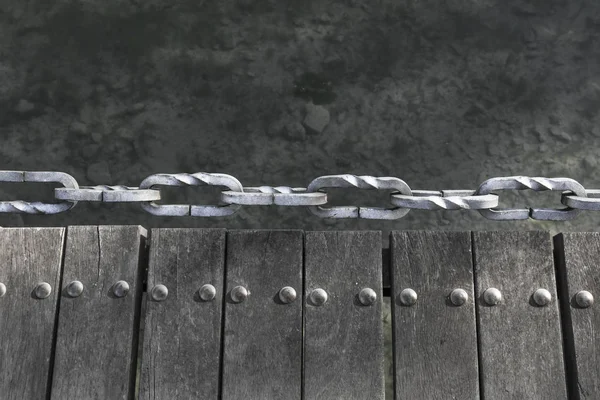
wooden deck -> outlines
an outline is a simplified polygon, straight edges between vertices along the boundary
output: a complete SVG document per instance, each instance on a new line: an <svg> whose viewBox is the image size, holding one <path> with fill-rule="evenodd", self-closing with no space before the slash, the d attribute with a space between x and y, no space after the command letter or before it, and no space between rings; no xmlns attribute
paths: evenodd
<svg viewBox="0 0 600 400"><path fill-rule="evenodd" d="M150 230L137 226L72 226L65 228L0 228L0 398L5 399L365 399L384 399L383 294L392 298L395 399L600 399L600 312L590 296L600 296L600 233L565 233L552 238L548 232L463 232L395 231L390 235L389 248L381 249L381 231L238 230L167 228Z"/></svg>

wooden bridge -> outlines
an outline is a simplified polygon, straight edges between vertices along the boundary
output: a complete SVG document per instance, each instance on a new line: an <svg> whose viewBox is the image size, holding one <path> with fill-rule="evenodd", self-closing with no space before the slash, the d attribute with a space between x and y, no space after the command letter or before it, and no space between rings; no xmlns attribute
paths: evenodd
<svg viewBox="0 0 600 400"><path fill-rule="evenodd" d="M600 399L600 312L592 297L600 294L600 233L565 233L552 238L548 232L450 232L396 231L390 235L389 249L382 249L381 231L329 231L323 232L164 228L148 231L138 226L72 226L64 228L0 228L0 399L384 399L384 363L382 313L382 295L392 296L395 399Z"/></svg>

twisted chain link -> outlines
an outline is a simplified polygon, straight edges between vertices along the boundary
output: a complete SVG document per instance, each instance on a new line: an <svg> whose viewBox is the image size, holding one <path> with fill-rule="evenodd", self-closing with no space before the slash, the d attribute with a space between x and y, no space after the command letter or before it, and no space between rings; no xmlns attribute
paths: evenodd
<svg viewBox="0 0 600 400"><path fill-rule="evenodd" d="M266 186L244 187L234 176L217 173L203 173L156 174L147 177L136 187L117 185L80 186L72 176L62 172L48 171L0 171L0 182L36 182L59 183L64 187L54 189L56 203L50 203L21 201L0 201L0 213L55 214L70 210L80 201L121 203L130 202L139 203L143 210L156 216L185 216L218 217L232 215L242 207L256 205L303 206L320 218L355 218L389 220L403 218L411 209L432 210L477 210L483 217L493 220L569 220L574 218L583 210L600 212L600 189L586 189L574 179L517 176L492 178L485 181L475 190L413 190L401 179L394 177L357 176L348 174L322 176L315 179L305 188L294 188L286 186ZM161 190L153 188L158 185L169 186L221 186L229 189L220 193L219 205L157 204L161 197ZM495 192L503 190L527 190L536 191L561 191L561 203L567 207L554 209L538 208L498 209L499 197ZM329 202L325 188L352 188L370 190L391 190L389 202L393 207L386 208L355 206L323 207Z"/></svg>
<svg viewBox="0 0 600 400"><path fill-rule="evenodd" d="M573 192L578 196L583 197L587 197L587 193L581 184L574 180L569 178L536 178L517 176L519 177L502 177L489 179L480 185L475 194L478 195L487 194L494 190L521 190L530 189L536 191L563 191L568 190ZM520 220L532 218L538 220L569 220L575 218L580 211L570 207L559 209L539 209L535 208L519 209L496 209L478 210L484 217L494 220Z"/></svg>

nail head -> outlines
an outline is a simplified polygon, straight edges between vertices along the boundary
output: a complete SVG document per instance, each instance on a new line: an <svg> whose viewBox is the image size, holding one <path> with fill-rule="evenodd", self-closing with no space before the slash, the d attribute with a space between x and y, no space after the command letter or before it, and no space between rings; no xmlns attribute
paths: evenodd
<svg viewBox="0 0 600 400"><path fill-rule="evenodd" d="M551 301L552 297L549 291L545 289L541 288L535 291L533 295L534 302L539 306L544 306L548 305Z"/></svg>
<svg viewBox="0 0 600 400"><path fill-rule="evenodd" d="M153 300L158 302L163 301L167 298L168 294L168 289L165 285L161 284L157 284L159 285L155 285L152 289L151 294Z"/></svg>
<svg viewBox="0 0 600 400"><path fill-rule="evenodd" d="M576 302L579 307L583 308L587 308L592 306L594 302L594 298L592 294L588 291L582 290L577 293L575 297Z"/></svg>
<svg viewBox="0 0 600 400"><path fill-rule="evenodd" d="M0 297L4 296L6 293L6 288L5 284L0 282Z"/></svg>
<svg viewBox="0 0 600 400"><path fill-rule="evenodd" d="M242 286L235 286L231 291L231 297L232 301L236 303L240 303L246 300L248 296L248 292L246 288Z"/></svg>
<svg viewBox="0 0 600 400"><path fill-rule="evenodd" d="M376 293L373 289L369 288L363 288L359 293L358 297L361 304L365 306L370 306L374 304L377 298L377 294Z"/></svg>
<svg viewBox="0 0 600 400"><path fill-rule="evenodd" d="M489 288L487 289L486 289L483 295L485 303L491 306L492 306L496 305L502 301L502 295L500 291L496 288Z"/></svg>
<svg viewBox="0 0 600 400"><path fill-rule="evenodd" d="M50 296L51 292L51 285L45 282L42 282L37 285L35 289L35 296L39 299L44 299Z"/></svg>
<svg viewBox="0 0 600 400"><path fill-rule="evenodd" d="M321 288L317 288L310 293L310 300L314 306L320 306L326 303L328 299L328 295L326 291L325 290Z"/></svg>
<svg viewBox="0 0 600 400"><path fill-rule="evenodd" d="M128 294L130 287L129 289L129 284L125 281L117 281L113 287L113 293L116 297L120 298L124 297Z"/></svg>
<svg viewBox="0 0 600 400"><path fill-rule="evenodd" d="M453 290L450 295L450 299L452 303L456 306L461 306L465 304L467 302L468 298L468 293L463 289L458 288Z"/></svg>
<svg viewBox="0 0 600 400"><path fill-rule="evenodd" d="M204 284L198 291L199 296L202 301L212 301L216 296L216 289L213 285L209 284Z"/></svg>
<svg viewBox="0 0 600 400"><path fill-rule="evenodd" d="M297 298L297 294L294 288L289 286L287 286L282 288L279 292L279 297L280 301L286 304L292 303Z"/></svg>
<svg viewBox="0 0 600 400"><path fill-rule="evenodd" d="M71 281L67 286L66 291L69 297L75 298L80 296L82 293L84 289L82 282L75 280L76 281Z"/></svg>
<svg viewBox="0 0 600 400"><path fill-rule="evenodd" d="M407 306L411 306L415 304L418 298L417 294L414 290L410 288L407 288L402 290L399 297L400 297L400 301L403 305Z"/></svg>

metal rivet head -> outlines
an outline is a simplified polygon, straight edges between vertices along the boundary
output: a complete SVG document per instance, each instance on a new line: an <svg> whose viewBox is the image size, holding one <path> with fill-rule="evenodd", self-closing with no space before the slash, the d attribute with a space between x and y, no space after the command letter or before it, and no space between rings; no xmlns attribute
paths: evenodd
<svg viewBox="0 0 600 400"><path fill-rule="evenodd" d="M282 288L279 292L279 298L282 303L287 304L294 302L297 296L297 294L294 288L289 286L287 286Z"/></svg>
<svg viewBox="0 0 600 400"><path fill-rule="evenodd" d="M35 295L38 299L44 299L48 297L51 293L51 285L45 282L42 282L37 285L34 291Z"/></svg>
<svg viewBox="0 0 600 400"><path fill-rule="evenodd" d="M116 297L120 298L124 297L128 294L130 287L129 289L129 284L125 281L117 281L113 286L113 293Z"/></svg>
<svg viewBox="0 0 600 400"><path fill-rule="evenodd" d="M249 294L246 288L242 286L237 286L232 289L230 293L232 301L236 303L240 303L244 301L248 298L248 294Z"/></svg>
<svg viewBox="0 0 600 400"><path fill-rule="evenodd" d="M468 298L468 293L463 289L458 288L460 289L455 289L451 292L450 297L450 301L456 306L461 306L465 304L467 302Z"/></svg>
<svg viewBox="0 0 600 400"><path fill-rule="evenodd" d="M548 305L551 301L552 297L549 291L545 289L541 288L535 291L533 295L533 299L535 303L539 306L544 306Z"/></svg>
<svg viewBox="0 0 600 400"><path fill-rule="evenodd" d="M361 304L365 306L370 306L374 304L377 299L377 295L375 291L373 289L369 288L364 288L359 292L358 297Z"/></svg>
<svg viewBox="0 0 600 400"><path fill-rule="evenodd" d="M400 300L401 303L406 306L411 306L415 304L418 298L417 294L414 290L410 288L405 288L407 289L402 290L399 296Z"/></svg>
<svg viewBox="0 0 600 400"><path fill-rule="evenodd" d="M575 299L578 306L582 308L587 308L593 305L594 302L594 298L592 294L588 291L584 290L580 291L575 295Z"/></svg>
<svg viewBox="0 0 600 400"><path fill-rule="evenodd" d="M0 282L0 297L4 296L6 293L6 288L5 284Z"/></svg>
<svg viewBox="0 0 600 400"><path fill-rule="evenodd" d="M320 306L326 303L328 299L328 295L326 291L324 289L318 288L317 288L310 293L309 298L312 304L316 306Z"/></svg>
<svg viewBox="0 0 600 400"><path fill-rule="evenodd" d="M216 289L213 285L209 284L204 284L198 291L199 296L202 301L212 301L216 296Z"/></svg>
<svg viewBox="0 0 600 400"><path fill-rule="evenodd" d="M75 298L80 296L82 293L84 289L82 282L75 280L76 281L72 281L66 286L66 291L69 297Z"/></svg>
<svg viewBox="0 0 600 400"><path fill-rule="evenodd" d="M485 303L491 306L497 305L502 300L502 296L501 291L495 288L489 288L485 290L483 295Z"/></svg>
<svg viewBox="0 0 600 400"><path fill-rule="evenodd" d="M158 302L163 301L167 298L168 294L168 290L166 286L161 284L158 284L153 287L151 291L151 296L153 300Z"/></svg>

